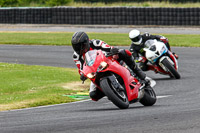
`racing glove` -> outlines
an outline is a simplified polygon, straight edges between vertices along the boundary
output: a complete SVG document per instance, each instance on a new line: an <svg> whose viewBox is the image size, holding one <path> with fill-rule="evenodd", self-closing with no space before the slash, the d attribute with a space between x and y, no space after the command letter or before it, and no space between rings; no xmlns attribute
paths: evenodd
<svg viewBox="0 0 200 133"><path fill-rule="evenodd" d="M111 49L110 52L112 55L118 54L119 53L119 49L114 47L114 48Z"/></svg>
<svg viewBox="0 0 200 133"><path fill-rule="evenodd" d="M163 43L168 43L168 39L166 37L162 36L161 35L160 41L165 42Z"/></svg>
<svg viewBox="0 0 200 133"><path fill-rule="evenodd" d="M88 78L83 75L85 74L81 74L80 78L83 82L84 84L84 81Z"/></svg>

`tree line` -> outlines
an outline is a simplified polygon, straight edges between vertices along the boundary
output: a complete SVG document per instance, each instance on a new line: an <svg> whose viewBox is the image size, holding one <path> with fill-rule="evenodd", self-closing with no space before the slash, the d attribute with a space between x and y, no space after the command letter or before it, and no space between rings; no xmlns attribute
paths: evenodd
<svg viewBox="0 0 200 133"><path fill-rule="evenodd" d="M36 4L34 5L39 5L54 6L58 6L67 4L71 2L73 2L73 0L0 0L0 6L2 7L6 7L13 6L11 7L16 6L16 7L19 6L26 6L32 4L32 5Z"/></svg>
<svg viewBox="0 0 200 133"><path fill-rule="evenodd" d="M76 2L101 2L105 3L120 2L168 2L179 3L194 2L200 2L200 0L73 0Z"/></svg>

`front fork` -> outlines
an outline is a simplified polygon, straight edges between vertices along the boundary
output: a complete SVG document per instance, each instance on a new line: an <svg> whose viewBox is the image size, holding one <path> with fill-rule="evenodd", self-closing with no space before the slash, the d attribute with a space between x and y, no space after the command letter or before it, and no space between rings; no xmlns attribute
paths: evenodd
<svg viewBox="0 0 200 133"><path fill-rule="evenodd" d="M163 70L167 71L168 73L168 69L166 69L166 67L161 63L163 59L167 58L168 61L173 65L176 70L178 70L178 64L177 60L174 56L169 50L166 56L162 56L159 60L159 64Z"/></svg>

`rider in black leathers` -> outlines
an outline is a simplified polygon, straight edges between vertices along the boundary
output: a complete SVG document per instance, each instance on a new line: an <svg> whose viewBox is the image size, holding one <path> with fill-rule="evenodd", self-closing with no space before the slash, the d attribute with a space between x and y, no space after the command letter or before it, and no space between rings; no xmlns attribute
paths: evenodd
<svg viewBox="0 0 200 133"><path fill-rule="evenodd" d="M140 53L143 57L145 55L145 51L144 53L143 49L145 46L145 42L148 40L157 39L155 40L160 41L164 43L171 52L171 49L167 38L163 36L157 35L152 35L148 33L147 32L141 35L139 30L134 29L129 32L129 38L131 39L132 43L130 47L130 51L131 51L133 56L135 60L139 60L138 59ZM147 65L148 61L148 60L144 62L141 62L139 66L140 66L140 67L143 71L147 71L151 69L153 70L154 69L151 65ZM178 56L174 53L173 53L176 58L178 59Z"/></svg>

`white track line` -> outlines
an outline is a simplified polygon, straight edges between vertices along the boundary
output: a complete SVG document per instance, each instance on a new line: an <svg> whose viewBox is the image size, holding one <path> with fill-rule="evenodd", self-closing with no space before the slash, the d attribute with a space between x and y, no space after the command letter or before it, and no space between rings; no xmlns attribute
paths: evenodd
<svg viewBox="0 0 200 133"><path fill-rule="evenodd" d="M163 96L156 96L157 100L158 99L169 97L173 95L165 95ZM110 102L104 103L102 104L113 104L113 103L109 101Z"/></svg>
<svg viewBox="0 0 200 133"><path fill-rule="evenodd" d="M22 109L18 109L5 111L0 111L1 112L6 112L15 111L26 110L37 109L42 108L51 107L63 105L72 104L80 103L84 102L91 101L91 99L87 99L87 100L76 101L76 102L65 103L59 104L49 105L34 107L26 108Z"/></svg>
<svg viewBox="0 0 200 133"><path fill-rule="evenodd" d="M172 96L173 95L166 95L162 96L157 96L157 99L164 98Z"/></svg>

